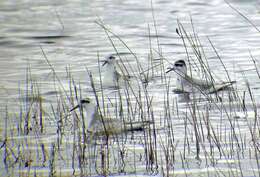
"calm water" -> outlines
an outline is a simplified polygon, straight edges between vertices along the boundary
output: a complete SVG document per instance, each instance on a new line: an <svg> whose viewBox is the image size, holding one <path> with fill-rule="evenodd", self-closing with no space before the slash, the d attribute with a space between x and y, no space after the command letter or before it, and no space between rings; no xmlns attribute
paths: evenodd
<svg viewBox="0 0 260 177"><path fill-rule="evenodd" d="M37 3L32 1L4 1L0 2L1 14L0 22L1 26L0 31L1 53L0 68L2 77L0 78L1 90L0 96L5 100L16 97L17 90L19 83L25 79L26 68L30 65L33 74L39 81L45 81L50 72L49 67L46 63L39 47L41 45L45 51L49 60L53 64L55 69L60 75L64 75L66 66L70 66L72 71L76 77L84 81L85 77L85 66L92 70L96 70L97 66L97 51L101 57L111 53L115 53L103 30L94 21L101 18L104 22L112 31L120 36L136 54L140 60L145 60L149 51L148 24L151 26L151 31L154 35L152 12L150 3L130 0L128 1L109 1L37 1ZM181 21L189 32L190 26L190 15L192 16L195 28L198 33L201 37L202 42L211 66L217 66L220 64L217 60L206 38L208 36L214 44L219 53L229 70L237 71L254 68L251 62L248 62L249 58L249 48L256 59L260 56L259 43L259 34L242 18L233 11L222 0L204 1L178 1L156 0L153 3L156 22L159 36L159 40L164 56L172 61L185 58L185 52L181 41L175 31L177 24L177 18ZM257 25L259 24L259 8L260 6L258 1L240 1L234 0L230 2ZM117 45L119 52L129 52L121 43ZM156 49L156 37L153 40L153 48ZM213 67L214 72L218 72L215 67ZM247 73L251 78L251 73L247 71Z"/></svg>
<svg viewBox="0 0 260 177"><path fill-rule="evenodd" d="M102 28L94 22L100 18L109 29L120 36L137 56L141 63L146 62L149 51L148 24L151 29L152 48L157 50L157 38L155 34L153 17L150 2L135 0L105 0L95 1L89 0L37 1L22 0L18 1L0 1L0 70L1 74L0 83L0 108L2 113L6 103L13 106L19 95L19 87L25 90L26 68L30 67L32 76L39 84L41 93L50 101L54 88L48 84L53 82L53 77L49 75L51 71L41 51L41 45L54 69L66 85L66 67L69 67L76 81L81 82L85 90L89 89L86 67L94 73L98 74L98 66L97 55L99 54L101 59L108 54L115 53L114 49ZM177 27L177 18L183 24L187 31L191 32L190 17L192 18L195 29L200 37L203 46L211 69L219 78L225 80L224 70L211 47L207 37L212 41L227 68L232 78L238 81L237 90L245 90L245 85L241 76L243 70L257 99L260 95L257 91L260 83L251 60L249 50L257 60L260 56L260 34L253 27L234 11L222 0L201 0L197 1L193 0L178 1L174 0L154 0L153 5L158 34L158 38L163 55L172 62L178 59L185 59L186 54L181 40L175 31ZM256 26L260 25L260 3L256 0L231 0L230 2L253 22ZM127 49L121 43L116 42L117 51L125 54L123 58L134 64L134 60ZM182 140L182 132L176 132L175 136ZM158 94L155 86L154 95L159 98L163 95ZM177 164L180 169L182 175L181 164Z"/></svg>

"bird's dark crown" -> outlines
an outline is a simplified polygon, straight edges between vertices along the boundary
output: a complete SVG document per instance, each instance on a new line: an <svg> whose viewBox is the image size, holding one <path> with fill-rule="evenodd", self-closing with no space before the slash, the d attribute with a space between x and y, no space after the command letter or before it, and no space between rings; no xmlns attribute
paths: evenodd
<svg viewBox="0 0 260 177"><path fill-rule="evenodd" d="M80 100L81 105L82 104L86 104L90 103L90 99L88 98Z"/></svg>
<svg viewBox="0 0 260 177"><path fill-rule="evenodd" d="M176 61L174 65L175 67L179 67L186 66L186 65L184 60L180 60Z"/></svg>

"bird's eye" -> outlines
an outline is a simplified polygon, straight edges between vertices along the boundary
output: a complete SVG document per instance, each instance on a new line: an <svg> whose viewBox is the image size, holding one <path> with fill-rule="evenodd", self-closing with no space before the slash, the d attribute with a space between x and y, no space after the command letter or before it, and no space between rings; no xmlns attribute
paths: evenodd
<svg viewBox="0 0 260 177"><path fill-rule="evenodd" d="M112 59L110 60L114 59L114 56L110 56L109 59Z"/></svg>
<svg viewBox="0 0 260 177"><path fill-rule="evenodd" d="M175 67L182 67L184 65L180 63L175 63Z"/></svg>

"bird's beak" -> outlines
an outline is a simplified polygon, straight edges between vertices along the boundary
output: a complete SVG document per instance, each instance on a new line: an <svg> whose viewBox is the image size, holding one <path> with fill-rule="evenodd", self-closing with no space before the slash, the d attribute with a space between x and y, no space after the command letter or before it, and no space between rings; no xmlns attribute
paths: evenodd
<svg viewBox="0 0 260 177"><path fill-rule="evenodd" d="M105 66L108 62L106 59L102 65L103 66Z"/></svg>
<svg viewBox="0 0 260 177"><path fill-rule="evenodd" d="M77 106L76 106L69 111L71 112L80 107L78 104Z"/></svg>
<svg viewBox="0 0 260 177"><path fill-rule="evenodd" d="M167 68L168 70L167 69L166 74L174 70L174 68Z"/></svg>

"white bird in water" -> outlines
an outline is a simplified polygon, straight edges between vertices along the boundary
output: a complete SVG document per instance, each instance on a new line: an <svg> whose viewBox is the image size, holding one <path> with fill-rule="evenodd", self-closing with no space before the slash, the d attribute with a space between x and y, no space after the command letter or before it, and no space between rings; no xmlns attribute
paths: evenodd
<svg viewBox="0 0 260 177"><path fill-rule="evenodd" d="M79 104L70 110L70 112L74 111L75 109L80 108L82 112L83 111L83 107L86 111L86 115L85 120L86 118L87 132L88 132L90 136L98 136L107 135L107 136L116 134L120 134L125 132L142 131L152 122L148 121L138 121L124 122L118 119L104 117L100 115L97 109L97 106L92 104L90 98L85 98L87 99L82 99Z"/></svg>
<svg viewBox="0 0 260 177"><path fill-rule="evenodd" d="M173 67L169 68L169 69L166 73L170 72L171 71L175 71L175 72L177 75L176 87L177 87L176 91L179 92L188 93L192 91L194 89L196 89L204 93L215 93L219 91L227 89L228 88L237 81L226 82L214 83L210 80L205 80L194 78L188 75L187 72L187 68L186 64L184 60L179 60L175 62Z"/></svg>
<svg viewBox="0 0 260 177"><path fill-rule="evenodd" d="M130 77L131 76L125 75L120 73L117 68L119 67L116 60L115 56L111 54L107 56L102 66L105 66L106 64L106 70L104 74L103 79L102 81L105 86L119 87L123 85L128 84Z"/></svg>

